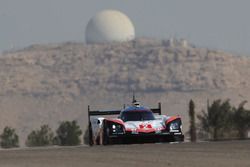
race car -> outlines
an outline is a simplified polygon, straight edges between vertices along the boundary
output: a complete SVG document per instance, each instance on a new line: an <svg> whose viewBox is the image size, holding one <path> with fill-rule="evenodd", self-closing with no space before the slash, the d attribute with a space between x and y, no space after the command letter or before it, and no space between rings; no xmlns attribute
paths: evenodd
<svg viewBox="0 0 250 167"><path fill-rule="evenodd" d="M158 104L158 108L151 109L146 107L141 106L139 102L133 99L131 106L125 107L121 110L95 111L91 111L88 105L89 135L89 145L98 145L121 144L139 143L158 142L180 142L184 141L184 136L182 132L182 122L180 116L167 116L161 114L161 103ZM119 115L116 118L110 117L110 115Z"/></svg>

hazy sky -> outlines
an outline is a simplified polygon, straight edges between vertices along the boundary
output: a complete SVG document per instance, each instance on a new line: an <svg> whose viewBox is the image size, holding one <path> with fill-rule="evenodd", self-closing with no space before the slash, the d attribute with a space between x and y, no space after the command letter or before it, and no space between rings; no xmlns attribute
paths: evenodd
<svg viewBox="0 0 250 167"><path fill-rule="evenodd" d="M123 12L130 17L134 24L136 29L136 37L151 37L163 39L171 37L186 38L193 43L199 46L226 50L241 53L245 53L250 55L250 0L87 0L0 0L0 51L9 50L13 45L16 49L28 46L32 44L41 43L49 43L71 41L76 41L85 42L85 28L88 20L98 12L104 9L115 9Z"/></svg>

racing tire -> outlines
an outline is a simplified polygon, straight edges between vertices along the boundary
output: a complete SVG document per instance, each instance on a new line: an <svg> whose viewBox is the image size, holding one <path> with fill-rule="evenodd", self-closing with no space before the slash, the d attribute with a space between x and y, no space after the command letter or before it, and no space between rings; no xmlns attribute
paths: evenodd
<svg viewBox="0 0 250 167"><path fill-rule="evenodd" d="M92 127L90 123L89 127L88 131L89 129L89 144L91 147L94 143L93 140L93 136Z"/></svg>
<svg viewBox="0 0 250 167"><path fill-rule="evenodd" d="M109 136L109 131L106 121L104 121L103 124L103 126L100 138L101 138L102 142L101 140L102 145L107 145L112 144L111 140Z"/></svg>

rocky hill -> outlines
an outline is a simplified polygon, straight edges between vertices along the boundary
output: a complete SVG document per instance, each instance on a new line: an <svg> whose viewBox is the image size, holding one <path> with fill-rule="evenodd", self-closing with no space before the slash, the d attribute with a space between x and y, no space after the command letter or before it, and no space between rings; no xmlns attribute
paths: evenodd
<svg viewBox="0 0 250 167"><path fill-rule="evenodd" d="M171 46L168 41L149 40L141 39L135 41L121 44L101 45L85 45L81 43L68 43L56 45L35 45L25 49L13 53L5 54L0 57L0 75L2 88L0 94L4 95L9 94L17 94L30 95L36 97L59 96L69 96L74 97L91 92L97 89L99 90L123 92L130 90L135 90L139 92L159 92L172 90L179 91L188 91L210 89L220 89L250 87L250 59L245 57L237 57L227 53L206 49L197 48L189 46L183 47L178 40L175 45Z"/></svg>
<svg viewBox="0 0 250 167"><path fill-rule="evenodd" d="M82 43L74 43L70 42L61 44L34 45L24 49L16 51L6 52L0 56L0 106L1 110L0 125L0 129L7 125L14 126L23 137L23 141L30 130L39 127L42 123L47 123L55 128L59 121L70 119L78 119L82 126L86 125L86 105L90 104L96 107L117 107L122 105L124 101L129 99L129 93L134 91L146 102L151 105L158 101L162 101L167 111L174 114L180 112L185 112L189 98L193 98L200 102L199 108L202 108L203 104L200 100L206 101L209 97L213 99L222 97L235 99L236 102L249 97L248 93L250 89L250 58L241 56L235 56L229 53L203 48L198 48L189 44L184 40L164 40L144 39L140 38L130 42L96 45L86 45ZM186 121L186 113L179 113L184 115Z"/></svg>

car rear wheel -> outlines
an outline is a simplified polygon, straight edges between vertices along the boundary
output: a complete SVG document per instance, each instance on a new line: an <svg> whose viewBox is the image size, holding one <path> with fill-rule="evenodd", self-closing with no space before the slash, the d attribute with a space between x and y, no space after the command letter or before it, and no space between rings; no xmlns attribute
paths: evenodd
<svg viewBox="0 0 250 167"><path fill-rule="evenodd" d="M90 123L89 127L88 131L89 129L89 135L88 133L89 137L88 135L89 140L88 138L89 142L89 145L92 146L94 142L93 141L93 136L92 127Z"/></svg>
<svg viewBox="0 0 250 167"><path fill-rule="evenodd" d="M103 122L103 127L101 131L100 138L101 142L100 140L100 144L105 145L107 145L112 144L111 140L109 136L109 129L107 125L106 121Z"/></svg>

